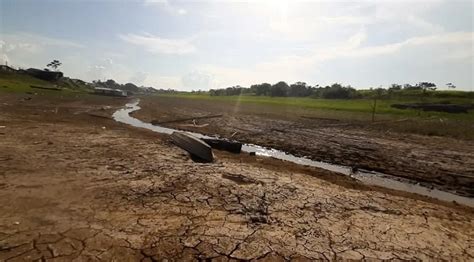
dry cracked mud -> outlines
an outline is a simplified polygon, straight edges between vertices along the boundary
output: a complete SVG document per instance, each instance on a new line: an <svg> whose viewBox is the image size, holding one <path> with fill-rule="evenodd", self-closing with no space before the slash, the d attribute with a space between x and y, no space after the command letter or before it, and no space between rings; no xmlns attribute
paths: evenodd
<svg viewBox="0 0 474 262"><path fill-rule="evenodd" d="M474 260L474 232L473 209L398 192L364 186L347 178L320 169L300 167L275 160L216 152L216 162L211 164L195 163L182 151L171 144L166 136L122 125L105 118L92 117L82 112L95 111L108 116L113 109L95 110L104 105L120 106L124 101L111 99L75 101L68 100L53 102L36 97L28 103L21 102L17 95L0 97L0 133L0 261L164 261L211 260L215 261L248 260L262 261L355 260Z"/></svg>
<svg viewBox="0 0 474 262"><path fill-rule="evenodd" d="M474 198L474 141L440 137L388 131L389 127L381 130L373 127L365 122L354 120L321 118L318 112L299 108L253 104L237 104L220 101L157 96L158 97L145 97L140 100L142 110L135 112L134 116L146 122L154 120L161 121L207 115L223 114L222 118L203 119L197 121L198 125L194 127L190 121L163 124L170 127L236 139L243 142L274 148L300 156L305 156L317 161L321 161L381 172L394 176L413 180L424 185Z"/></svg>

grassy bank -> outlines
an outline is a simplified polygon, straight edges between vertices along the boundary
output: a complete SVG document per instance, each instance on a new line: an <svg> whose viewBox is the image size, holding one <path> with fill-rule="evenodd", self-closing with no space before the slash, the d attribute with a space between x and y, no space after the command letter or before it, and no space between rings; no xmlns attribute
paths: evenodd
<svg viewBox="0 0 474 262"><path fill-rule="evenodd" d="M56 94L65 95L86 93L90 91L87 87L82 85L73 83L71 80L61 80L53 82L45 81L22 73L0 72L0 92L17 93L32 93L53 95ZM36 86L50 88L61 88L61 91L43 89L33 88L30 86Z"/></svg>
<svg viewBox="0 0 474 262"><path fill-rule="evenodd" d="M240 112L244 114L255 115L272 119L281 117L287 119L296 120L302 117L327 118L355 124L384 132L397 132L433 136L453 137L459 139L474 140L474 112L456 114L439 112L427 112L419 110L404 110L392 108L390 105L394 103L401 103L420 102L420 100L400 99L390 99L378 100L376 109L375 122L372 122L372 110L373 100L365 99L338 100L334 99L293 98L279 97L247 96L211 96L204 94L180 93L176 94L169 94L146 98L150 107L159 106L166 98L170 99L179 107L186 107L184 100L197 102L203 110L216 107L221 108L222 112ZM450 103L473 103L468 99L450 99ZM446 99L430 98L423 102L442 102Z"/></svg>
<svg viewBox="0 0 474 262"><path fill-rule="evenodd" d="M310 98L288 97L248 96L250 95L234 96L210 96L206 94L178 93L176 94L168 94L164 96L178 97L185 99L194 99L210 101L216 101L227 102L233 104L239 103L248 104L255 104L266 105L276 107L290 107L301 108L307 110L322 111L332 111L331 115L350 113L356 113L363 118L371 117L372 113L372 108L374 101L371 99L318 99ZM383 99L377 100L376 109L376 114L384 118L388 117L403 118L407 117L412 118L436 118L471 121L474 121L474 111L470 111L466 114L455 114L439 112L432 112L416 110L405 110L392 108L391 105L397 103L410 103L429 102L434 103L447 102L447 99L443 98L429 97L422 100L413 98ZM473 103L473 99L459 98L448 99L450 103L466 104Z"/></svg>

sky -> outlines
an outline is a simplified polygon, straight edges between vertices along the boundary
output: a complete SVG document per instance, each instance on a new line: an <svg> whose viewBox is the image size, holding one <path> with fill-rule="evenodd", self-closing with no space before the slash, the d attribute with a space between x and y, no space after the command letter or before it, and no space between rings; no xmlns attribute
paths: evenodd
<svg viewBox="0 0 474 262"><path fill-rule="evenodd" d="M446 88L446 83L453 83L459 90L473 90L474 35L473 30L473 1L445 0L399 1L300 1L278 0L240 1L211 0L205 1L140 0L125 1L108 0L0 0L0 63L23 68L35 67L43 68L55 58L62 62L60 69L67 76L88 81L113 79L120 83L132 82L139 85L186 90L221 88L237 85L246 86L257 83L285 81L290 84L302 80L310 85L340 83L358 88L365 88L426 81L436 83L440 89Z"/></svg>

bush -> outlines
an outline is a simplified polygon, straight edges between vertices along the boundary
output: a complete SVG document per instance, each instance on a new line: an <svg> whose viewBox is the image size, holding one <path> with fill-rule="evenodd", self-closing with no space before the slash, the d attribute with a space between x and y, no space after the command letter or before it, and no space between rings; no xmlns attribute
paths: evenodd
<svg viewBox="0 0 474 262"><path fill-rule="evenodd" d="M331 99L348 99L357 97L357 91L353 88L349 86L348 87L344 87L340 84L336 83L330 86L327 86L322 90L321 95L322 98Z"/></svg>

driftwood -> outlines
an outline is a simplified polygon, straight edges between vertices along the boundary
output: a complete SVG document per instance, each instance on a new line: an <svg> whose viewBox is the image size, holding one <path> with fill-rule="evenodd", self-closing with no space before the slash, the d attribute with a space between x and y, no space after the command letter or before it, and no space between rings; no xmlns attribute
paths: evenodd
<svg viewBox="0 0 474 262"><path fill-rule="evenodd" d="M55 91L59 91L63 90L61 88L53 87L48 87L40 86L30 85L31 88L40 89L51 90Z"/></svg>
<svg viewBox="0 0 474 262"><path fill-rule="evenodd" d="M233 153L237 153L237 154L241 152L242 144L242 143L227 140L221 139L203 138L202 140L215 149L227 151Z"/></svg>
<svg viewBox="0 0 474 262"><path fill-rule="evenodd" d="M219 115L210 115L206 116L194 117L184 118L171 120L165 121L152 120L150 124L157 125L171 123L188 121L192 120L205 119L214 118L218 118L224 116L221 114L217 114Z"/></svg>
<svg viewBox="0 0 474 262"><path fill-rule="evenodd" d="M171 138L174 144L181 148L185 150L193 156L205 162L212 162L213 160L212 148L207 144L203 141L189 134L182 132L174 132L171 134Z"/></svg>

